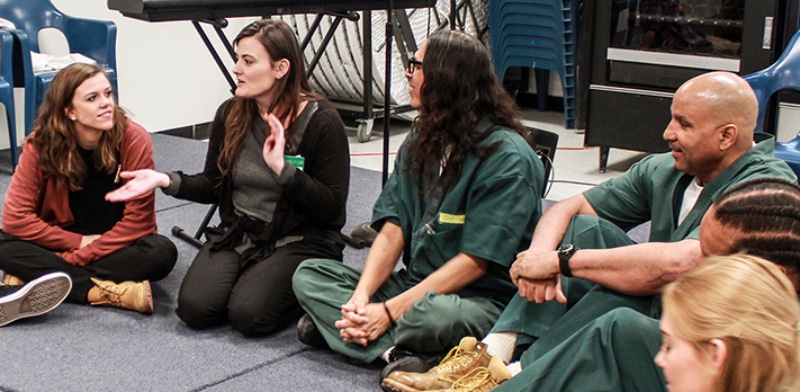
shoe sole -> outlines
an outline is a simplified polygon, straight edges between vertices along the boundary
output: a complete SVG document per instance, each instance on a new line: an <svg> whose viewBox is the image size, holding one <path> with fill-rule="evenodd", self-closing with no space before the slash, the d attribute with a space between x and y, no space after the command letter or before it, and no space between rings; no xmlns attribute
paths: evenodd
<svg viewBox="0 0 800 392"><path fill-rule="evenodd" d="M397 383L389 379L384 379L381 384L382 389L387 392L422 392L422 391L412 388L402 384Z"/></svg>
<svg viewBox="0 0 800 392"><path fill-rule="evenodd" d="M17 291L7 296L0 299L0 327L4 326L14 321L24 318L38 316L47 313L55 308L65 300L72 287L72 282L68 275L59 272L45 275L30 282Z"/></svg>

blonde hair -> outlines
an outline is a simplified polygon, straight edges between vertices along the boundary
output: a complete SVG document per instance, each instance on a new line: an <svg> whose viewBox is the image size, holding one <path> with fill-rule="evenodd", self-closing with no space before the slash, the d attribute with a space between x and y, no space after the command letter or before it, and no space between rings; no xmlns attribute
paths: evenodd
<svg viewBox="0 0 800 392"><path fill-rule="evenodd" d="M800 339L798 329L800 321L800 307L794 287L784 273L774 264L759 257L743 254L708 257L697 267L666 287L663 293L663 312L668 312L675 335L692 343L699 352L709 345L702 344L714 339L720 339L726 344L728 353L721 372L715 384L715 392L761 392L796 391L800 386Z"/></svg>

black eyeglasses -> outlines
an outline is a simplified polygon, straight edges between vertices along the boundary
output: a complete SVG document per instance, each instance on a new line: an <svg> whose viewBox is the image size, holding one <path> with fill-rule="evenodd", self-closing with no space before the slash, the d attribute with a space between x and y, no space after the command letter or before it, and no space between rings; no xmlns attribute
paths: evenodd
<svg viewBox="0 0 800 392"><path fill-rule="evenodd" d="M416 58L410 57L408 61L408 66L406 70L409 74L413 74L417 69L422 69L423 62L415 59Z"/></svg>

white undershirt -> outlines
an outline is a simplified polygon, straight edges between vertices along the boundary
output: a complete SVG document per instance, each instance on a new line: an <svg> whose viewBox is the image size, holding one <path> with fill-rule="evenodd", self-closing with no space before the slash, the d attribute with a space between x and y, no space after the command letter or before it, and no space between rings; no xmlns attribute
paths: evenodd
<svg viewBox="0 0 800 392"><path fill-rule="evenodd" d="M698 184L697 178L693 178L689 185L687 187L684 193L681 207L678 219L678 225L680 225L691 211L700 195L703 189L703 187Z"/></svg>

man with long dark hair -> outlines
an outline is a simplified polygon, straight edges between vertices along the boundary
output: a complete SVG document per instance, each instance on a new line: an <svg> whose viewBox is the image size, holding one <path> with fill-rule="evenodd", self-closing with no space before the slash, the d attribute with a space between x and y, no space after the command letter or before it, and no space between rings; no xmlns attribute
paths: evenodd
<svg viewBox="0 0 800 392"><path fill-rule="evenodd" d="M326 344L336 351L367 364L380 357L390 362L402 351L418 354L442 353L465 336L487 332L515 291L507 271L517 252L526 248L541 211L540 191L544 181L542 164L522 136L515 106L494 73L488 51L477 39L461 32L441 31L432 35L411 60L406 73L410 86L411 103L419 112L408 138L398 152L395 169L374 207L372 225L378 232L362 271L330 260L308 260L299 267L294 277L295 294L308 315L298 325L301 341L311 342L310 336L318 331ZM402 253L405 270L393 272ZM416 356L409 356L406 365L414 367ZM398 361L383 371L388 372L403 361Z"/></svg>

